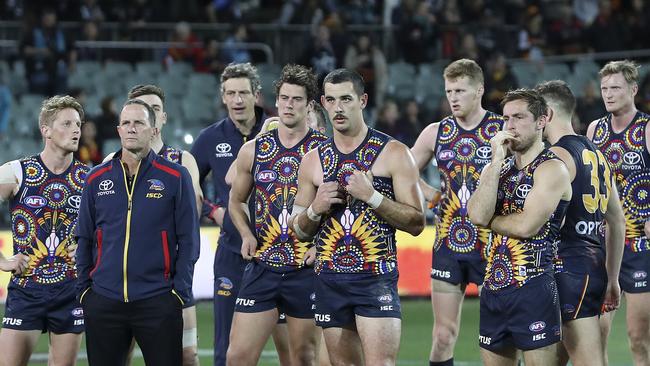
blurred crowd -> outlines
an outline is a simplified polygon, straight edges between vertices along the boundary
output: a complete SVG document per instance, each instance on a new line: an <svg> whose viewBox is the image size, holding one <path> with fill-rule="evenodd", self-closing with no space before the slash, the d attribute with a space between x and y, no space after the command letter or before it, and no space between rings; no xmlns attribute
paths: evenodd
<svg viewBox="0 0 650 366"><path fill-rule="evenodd" d="M310 24L311 31L304 35L304 43L298 46L300 56L291 61L311 66L320 77L339 67L354 68L364 77L370 97L369 114L378 127L410 145L423 127L449 113L445 97L438 100L405 99L395 98L388 90L388 65L393 62L404 62L415 66L464 57L476 60L485 72L485 107L499 111L498 104L505 91L521 86L506 60L523 58L542 63L544 56L650 48L650 38L637 36L650 31L650 5L641 0L316 0L212 0L173 2L158 0L60 0L55 2L42 0L7 0L0 4L0 17L5 20L18 20L24 23L17 57L24 61L29 94L51 95L70 92L66 81L79 61L145 61L141 50L123 50L103 51L93 47L75 46L75 41L118 40L138 40L138 30L148 23L169 22L174 24L166 39L179 44L152 57L166 67L179 62L191 64L194 72L218 75L229 62L266 62L260 53L240 45L264 40L252 31L251 24ZM581 91L575 128L583 132L587 123L604 112L596 79ZM389 50L372 32L347 32L351 25L388 25L393 41ZM5 133L11 101L5 75L0 75L0 136ZM230 31L223 35L198 35L192 28L193 22L231 24ZM639 89L638 104L642 109L650 109L650 79L646 78ZM96 126L90 126L85 133L91 140L105 140L107 132ZM114 118L115 112L109 99L102 102L102 115L93 118ZM63 21L76 21L81 26L74 32L66 31L59 25ZM106 32L103 26L107 21L121 24L118 34ZM102 154L91 144L86 150L89 159Z"/></svg>

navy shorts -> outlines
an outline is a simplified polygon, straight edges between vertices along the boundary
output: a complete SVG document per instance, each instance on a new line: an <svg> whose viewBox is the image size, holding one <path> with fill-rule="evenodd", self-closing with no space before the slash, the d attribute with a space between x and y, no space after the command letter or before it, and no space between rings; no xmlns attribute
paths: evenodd
<svg viewBox="0 0 650 366"><path fill-rule="evenodd" d="M478 285L482 285L484 279L486 266L486 261L478 260L467 260L455 258L451 253L444 251L434 251L432 255L431 278L453 284L453 285L473 283Z"/></svg>
<svg viewBox="0 0 650 366"><path fill-rule="evenodd" d="M537 349L559 342L561 338L561 320L557 289L553 276L544 274L535 278L520 288L511 288L495 291L484 288L481 294L480 305L479 344L481 348L496 352L508 347L514 347L525 351Z"/></svg>
<svg viewBox="0 0 650 366"><path fill-rule="evenodd" d="M602 275L587 274L564 271L566 272L555 273L555 277L557 285L563 322L582 318L586 318L600 315L607 285L607 277Z"/></svg>
<svg viewBox="0 0 650 366"><path fill-rule="evenodd" d="M626 244L624 251L619 278L619 283L622 291L629 293L641 293L650 292L650 278L648 278L650 273L650 251L632 252ZM637 240L647 240L649 239L641 238Z"/></svg>
<svg viewBox="0 0 650 366"><path fill-rule="evenodd" d="M318 326L325 328L346 326L355 322L355 315L374 318L401 318L401 307L397 289L398 272L394 271L383 275L357 274L326 274L322 273L316 277L316 310L315 319Z"/></svg>
<svg viewBox="0 0 650 366"><path fill-rule="evenodd" d="M266 311L277 308L279 312L283 313L290 317L307 319L314 318L314 282L315 274L313 268L307 267L292 271L283 272L274 270L256 261L248 264L245 269L240 290L236 300L236 312L253 313Z"/></svg>
<svg viewBox="0 0 650 366"><path fill-rule="evenodd" d="M57 334L73 333L78 334L84 332L84 322L83 309L76 298L75 281L69 281L62 284L49 285L41 287L23 288L10 283L2 325L3 328L19 330L39 330L44 333L48 331Z"/></svg>

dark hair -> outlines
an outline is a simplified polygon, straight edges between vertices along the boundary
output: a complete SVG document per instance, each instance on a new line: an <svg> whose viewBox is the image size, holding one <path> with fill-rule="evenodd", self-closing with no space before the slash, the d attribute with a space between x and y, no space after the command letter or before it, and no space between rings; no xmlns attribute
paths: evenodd
<svg viewBox="0 0 650 366"><path fill-rule="evenodd" d="M147 110L149 122L151 127L155 127L155 112L151 106L145 102L141 100L137 99L128 99L124 104L122 109L129 105L133 105L136 104L142 106Z"/></svg>
<svg viewBox="0 0 650 366"><path fill-rule="evenodd" d="M363 77L355 71L349 69L342 68L331 71L324 79L323 82L323 90L326 83L337 84L346 82L350 82L353 84L353 88L356 94L359 96L363 95L365 90L364 81Z"/></svg>
<svg viewBox="0 0 650 366"><path fill-rule="evenodd" d="M502 109L506 103L518 100L522 100L528 103L528 110L532 113L535 120L536 120L543 115L547 115L548 111L548 106L544 98L536 91L532 89L521 88L521 89L512 90L507 92L501 102Z"/></svg>
<svg viewBox="0 0 650 366"><path fill-rule="evenodd" d="M275 83L276 96L279 96L281 86L286 83L303 87L307 97L307 101L315 99L318 92L317 80L311 69L301 65L289 64L283 67L280 77Z"/></svg>
<svg viewBox="0 0 650 366"><path fill-rule="evenodd" d="M128 99L134 99L141 96L146 95L155 95L160 98L162 103L166 102L165 101L165 95L163 90L159 87L155 85L151 84L145 85L140 84L132 87L128 94Z"/></svg>
<svg viewBox="0 0 650 366"><path fill-rule="evenodd" d="M559 80L553 80L538 84L535 89L546 101L557 104L564 113L570 116L573 114L576 106L576 100L574 95L566 82Z"/></svg>

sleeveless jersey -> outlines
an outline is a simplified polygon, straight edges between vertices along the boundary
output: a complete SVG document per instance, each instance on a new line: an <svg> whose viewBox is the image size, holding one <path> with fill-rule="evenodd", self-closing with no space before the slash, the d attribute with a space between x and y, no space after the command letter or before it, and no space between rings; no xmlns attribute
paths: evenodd
<svg viewBox="0 0 650 366"><path fill-rule="evenodd" d="M566 211L569 201L561 201L553 214L536 235L527 239L517 239L495 233L487 261L484 285L493 291L522 286L532 279L544 273L552 273L552 261L555 255L554 250L554 244L559 235L560 227ZM523 211L526 198L534 183L533 175L538 166L546 161L558 158L548 150L544 150L529 164L521 170L517 169L514 157L509 157L503 164L500 175L496 207L496 215L507 215Z"/></svg>
<svg viewBox="0 0 650 366"><path fill-rule="evenodd" d="M54 174L48 170L38 154L18 161L14 169L22 171L22 181L18 192L10 201L14 253L21 253L29 256L29 265L26 271L19 276L13 275L11 281L16 285L23 287L34 287L61 283L73 280L77 277L75 266L72 259L68 257L68 246L75 244L75 228L85 177L89 170L87 166L75 159L67 170L61 174Z"/></svg>
<svg viewBox="0 0 650 366"><path fill-rule="evenodd" d="M562 137L554 146L564 148L571 156L575 164L576 172L572 185L573 194L567 211L564 224L560 232L557 257L555 263L556 271L560 272L566 269L571 271L578 270L601 270L604 265L604 248L601 242L600 229L603 221L611 191L611 185L612 177L608 162L600 150L585 136L569 135ZM565 268L564 260L573 261L578 261L579 269L570 264L569 268Z"/></svg>
<svg viewBox="0 0 650 366"><path fill-rule="evenodd" d="M182 158L183 150L177 149L173 147L167 145L163 145L162 149L158 152L158 155L162 157L166 160L177 164L182 165Z"/></svg>
<svg viewBox="0 0 650 366"><path fill-rule="evenodd" d="M604 154L608 160L613 174L614 174L626 221L626 246L633 252L637 252L650 250L650 240L640 240L644 235L644 222L650 218L650 155L646 147L645 133L650 116L638 111L633 120L624 130L619 133L614 132L611 125L611 113L597 121L593 137L593 141Z"/></svg>
<svg viewBox="0 0 650 366"><path fill-rule="evenodd" d="M381 274L392 272L397 269L397 263L395 241L395 228L379 217L369 205L346 194L346 204L332 206L332 210L324 219L314 239L318 251L316 267L316 273L344 273ZM352 153L344 154L338 150L332 138L325 141L318 149L324 182L337 182L343 190L347 185L347 180L354 170L365 172L371 169L377 158L391 137L369 127L365 140ZM375 176L373 180L373 187L387 198L394 199L392 178Z"/></svg>
<svg viewBox="0 0 650 366"><path fill-rule="evenodd" d="M467 204L471 195L476 189L478 180L483 167L490 162L492 153L489 141L498 132L503 129L503 121L501 116L488 111L481 122L475 129L465 130L458 124L453 116L449 116L440 122L437 140L434 151L444 190L444 194L438 209L440 221L437 225L437 233L434 246L436 253L446 252L458 258L478 260L485 260L489 251L488 245L491 231L487 228L479 227L470 222L467 211Z"/></svg>
<svg viewBox="0 0 650 366"><path fill-rule="evenodd" d="M254 184L255 229L258 246L255 256L262 263L275 268L285 270L296 268L302 266L303 256L312 244L308 242L300 242L288 224L289 215L292 211L297 188L297 183L299 166L303 156L328 138L324 135L311 129L306 136L294 146L290 148L284 147L279 139L278 130L274 129L257 137L255 144L255 156L252 168Z"/></svg>

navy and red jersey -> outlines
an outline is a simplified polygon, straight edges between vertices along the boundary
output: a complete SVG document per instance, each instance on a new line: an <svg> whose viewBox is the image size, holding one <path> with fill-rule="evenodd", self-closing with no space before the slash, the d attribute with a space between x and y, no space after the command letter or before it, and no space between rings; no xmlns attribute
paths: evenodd
<svg viewBox="0 0 650 366"><path fill-rule="evenodd" d="M289 215L292 211L297 188L298 170L303 156L309 151L318 146L327 139L325 135L310 129L304 138L294 146L289 148L283 146L278 136L278 130L274 129L257 137L255 143L255 156L252 168L252 173L254 181L255 229L258 246L255 256L263 263L269 266L283 270L292 269L302 266L304 255L311 245L311 242L300 242L288 224Z"/></svg>
<svg viewBox="0 0 650 366"><path fill-rule="evenodd" d="M223 207L227 207L229 200L230 187L225 181L226 173L237 156L243 144L257 135L262 127L265 116L260 108L256 106L256 123L248 136L243 136L229 117L217 122L202 130L192 146L191 153L195 158L199 172L202 187L206 177L212 171L212 181L215 195L214 204ZM232 222L227 210L221 228L218 242L220 247L227 248L238 255L241 251L241 236ZM209 214L212 208L204 204L203 215ZM249 204L249 212L254 212L252 204ZM204 187L203 192L209 192Z"/></svg>
<svg viewBox="0 0 650 366"><path fill-rule="evenodd" d="M503 120L501 116L488 111L477 127L471 130L464 130L452 115L440 121L437 139L434 149L435 157L440 174L443 187L443 197L439 204L438 210L440 219L436 226L435 254L448 254L458 259L471 260L485 260L489 249L490 229L474 225L469 219L467 205L472 193L476 190L481 171L491 160L492 152L489 140L503 128Z"/></svg>
<svg viewBox="0 0 650 366"><path fill-rule="evenodd" d="M120 151L110 160L94 168L88 175L81 200L77 233L79 247L77 251L78 289L80 293L90 287L99 294L112 299L126 302L149 298L170 291L175 291L186 304L193 301L192 292L193 267L199 252L199 228L191 177L184 167L168 161L151 151L140 163L135 173L132 183L128 183L126 170L122 163Z"/></svg>
<svg viewBox="0 0 650 366"><path fill-rule="evenodd" d="M566 150L572 158L575 165L576 171L572 184L572 197L566 215L565 222L560 231L560 238L555 266L556 272L568 271L589 273L603 271L605 251L601 241L600 231L604 218L611 192L612 177L608 162L599 149L585 136L571 135L565 135L554 146L560 147Z"/></svg>
<svg viewBox="0 0 650 366"><path fill-rule="evenodd" d="M13 284L22 287L36 287L67 282L77 278L74 262L68 255L68 247L75 243L74 233L84 181L89 168L81 162L75 159L63 173L55 174L46 167L39 154L9 163L20 180L20 186L16 194L9 202L12 224L13 250L14 254L21 253L29 257L29 266L21 275L12 275L11 280Z"/></svg>
<svg viewBox="0 0 650 366"><path fill-rule="evenodd" d="M650 251L650 240L645 239L644 228L645 221L650 220L650 167L650 154L647 148L645 135L650 116L638 111L634 118L627 127L618 133L613 131L611 123L611 113L597 120L592 141L603 153L609 162L611 170L614 175L626 220L626 248L633 252Z"/></svg>
<svg viewBox="0 0 650 366"><path fill-rule="evenodd" d="M317 249L316 273L358 273L378 275L395 271L397 267L397 255L395 239L395 228L379 217L367 203L353 198L346 193L346 204L335 205L330 213L324 218L314 239ZM356 170L363 172L370 170L385 146L393 138L369 127L366 138L355 150L347 154L340 152L331 138L322 143L318 149L319 157L323 172L323 182L338 182L343 189L347 186L347 178ZM391 177L374 176L372 184L375 189L389 199L394 200L393 182Z"/></svg>
<svg viewBox="0 0 650 366"><path fill-rule="evenodd" d="M169 161L177 164L182 165L182 160L183 150L178 149L170 146L168 145L164 145L158 153L158 155Z"/></svg>
<svg viewBox="0 0 650 366"><path fill-rule="evenodd" d="M518 239L495 233L487 261L484 285L489 289L495 291L513 287L521 287L532 279L545 273L551 274L553 269L554 243L558 238L562 222L564 218L569 201L562 200L548 220L534 237L524 239ZM534 171L543 163L552 159L558 159L550 150L544 150L529 164L521 170L516 167L514 157L507 158L502 167L500 174L495 214L503 216L523 211L524 206L527 196L534 184Z"/></svg>

